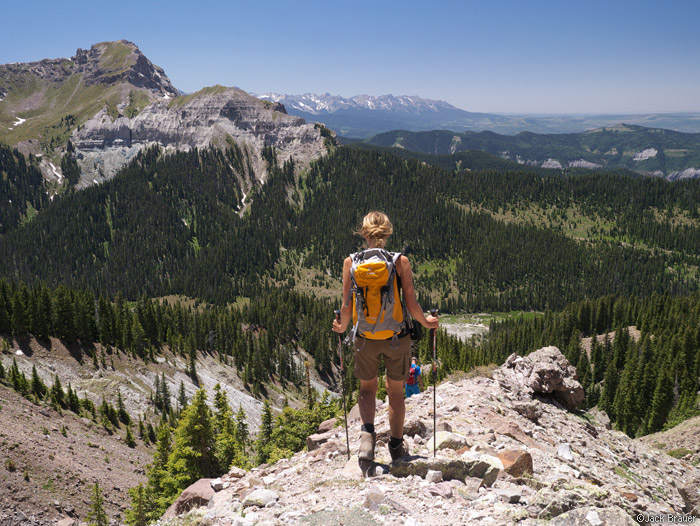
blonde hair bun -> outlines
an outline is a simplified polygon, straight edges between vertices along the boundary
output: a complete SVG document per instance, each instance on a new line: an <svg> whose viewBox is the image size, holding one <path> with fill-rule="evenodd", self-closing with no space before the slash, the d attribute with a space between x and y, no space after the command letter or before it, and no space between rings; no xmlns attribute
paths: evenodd
<svg viewBox="0 0 700 526"><path fill-rule="evenodd" d="M387 215L379 211L371 211L363 218L361 226L356 233L363 237L372 243L376 243L384 241L393 233L393 226Z"/></svg>

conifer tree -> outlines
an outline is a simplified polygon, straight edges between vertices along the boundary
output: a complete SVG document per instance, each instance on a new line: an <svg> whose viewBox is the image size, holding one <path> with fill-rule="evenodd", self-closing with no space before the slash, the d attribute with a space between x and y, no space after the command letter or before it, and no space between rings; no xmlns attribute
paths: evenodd
<svg viewBox="0 0 700 526"><path fill-rule="evenodd" d="M652 405L645 432L652 433L661 430L671 410L673 402L673 383L667 363L660 371L658 377L652 401Z"/></svg>
<svg viewBox="0 0 700 526"><path fill-rule="evenodd" d="M158 429L156 441L156 449L152 462L147 469L147 480L143 496L144 501L141 506L148 521L156 520L160 518L170 504L176 492L168 489L173 486L168 468L168 459L172 445L171 429L163 423ZM134 507L134 497L132 493L132 511ZM153 430L149 422L149 431Z"/></svg>
<svg viewBox="0 0 700 526"><path fill-rule="evenodd" d="M143 440L148 437L146 435L146 430L145 426L143 422L142 415L139 415L138 424L138 429L139 437Z"/></svg>
<svg viewBox="0 0 700 526"><path fill-rule="evenodd" d="M228 398L225 392L218 383L213 390L215 390L214 405L215 409L214 416L215 448L218 467L222 470L228 470L237 455L242 452L241 448L236 439L236 432L235 425L231 409L228 403Z"/></svg>
<svg viewBox="0 0 700 526"><path fill-rule="evenodd" d="M80 414L81 410L80 400L76 392L72 388L71 384L69 382L67 391L68 407L71 411L77 414Z"/></svg>
<svg viewBox="0 0 700 526"><path fill-rule="evenodd" d="M614 403L618 386L618 372L612 364L609 364L606 370L603 382L603 390L599 404L600 409L601 409L607 413L611 421L615 421L617 417L614 408Z"/></svg>
<svg viewBox="0 0 700 526"><path fill-rule="evenodd" d="M127 425L127 429L131 423L131 418L125 408L122 396L120 390L118 390L118 404L117 408L118 420Z"/></svg>
<svg viewBox="0 0 700 526"><path fill-rule="evenodd" d="M91 501L90 510L87 516L89 526L108 526L108 519L104 507L104 499L98 483L96 481L91 492Z"/></svg>
<svg viewBox="0 0 700 526"><path fill-rule="evenodd" d="M32 369L31 392L39 399L43 399L47 392L47 388L39 376L35 365L33 365Z"/></svg>
<svg viewBox="0 0 700 526"><path fill-rule="evenodd" d="M207 398L205 390L202 388L197 391L190 404L183 414L175 432L174 441L172 451L168 459L168 470L171 474L173 483L170 488L174 494L184 489L198 479L211 477L216 474L215 439L212 421L211 412L206 403Z"/></svg>
<svg viewBox="0 0 700 526"><path fill-rule="evenodd" d="M12 305L12 332L15 334L26 334L28 322L26 312L26 306L23 300L23 296L18 288L13 296Z"/></svg>
<svg viewBox="0 0 700 526"><path fill-rule="evenodd" d="M270 440L274 429L272 410L272 408L268 400L264 401L263 411L261 417L261 423L258 436L256 443L257 459L258 464L265 463L268 459L270 454L271 448Z"/></svg>
<svg viewBox="0 0 700 526"><path fill-rule="evenodd" d="M135 448L136 444L133 434L131 430L131 426L127 425L126 427L125 442L126 445L131 448Z"/></svg>
<svg viewBox="0 0 700 526"><path fill-rule="evenodd" d="M198 380L196 368L196 358L197 352L194 346L190 348L189 355L189 366L188 371L189 375L193 382L193 383L198 384Z"/></svg>
<svg viewBox="0 0 700 526"><path fill-rule="evenodd" d="M236 414L235 419L235 423L236 441L241 445L244 455L246 446L249 440L249 434L248 425L246 420L247 416L245 412L242 407L242 404L239 404L239 409Z"/></svg>
<svg viewBox="0 0 700 526"><path fill-rule="evenodd" d="M160 382L162 401L162 411L166 414L170 414L171 410L172 410L170 389L169 388L163 371L161 374L161 382Z"/></svg>
<svg viewBox="0 0 700 526"><path fill-rule="evenodd" d="M66 407L65 395L59 378L57 374L54 377L54 382L51 388L50 393L51 399L51 403L56 409Z"/></svg>
<svg viewBox="0 0 700 526"><path fill-rule="evenodd" d="M615 398L614 405L614 411L618 427L624 432L630 436L635 436L639 423L638 414L636 410L636 390L635 386L638 384L637 371L637 362L632 358L625 366Z"/></svg>
<svg viewBox="0 0 700 526"><path fill-rule="evenodd" d="M132 507L125 511L127 525L132 526L147 526L149 521L147 519L146 498L143 484L139 484L137 487L129 489L129 494L132 500Z"/></svg>
<svg viewBox="0 0 700 526"><path fill-rule="evenodd" d="M185 389L184 383L181 379L178 396L179 412L181 413L187 408L188 402Z"/></svg>
<svg viewBox="0 0 700 526"><path fill-rule="evenodd" d="M154 381L154 389L153 402L156 408L161 412L163 408L163 399L160 382L160 377L156 374Z"/></svg>
<svg viewBox="0 0 700 526"><path fill-rule="evenodd" d="M151 443L155 443L157 439L156 433L155 430L152 425L149 421L146 426L146 427L148 438Z"/></svg>

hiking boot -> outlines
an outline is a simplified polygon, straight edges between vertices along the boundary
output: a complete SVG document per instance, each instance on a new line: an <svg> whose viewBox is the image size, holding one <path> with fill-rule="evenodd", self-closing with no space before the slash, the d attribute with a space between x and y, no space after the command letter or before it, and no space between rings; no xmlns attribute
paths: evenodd
<svg viewBox="0 0 700 526"><path fill-rule="evenodd" d="M407 442L404 439L400 444L394 448L389 445L389 450L391 457L392 461L396 460L402 457L409 456L409 450Z"/></svg>
<svg viewBox="0 0 700 526"><path fill-rule="evenodd" d="M365 460L374 461L376 434L365 431L361 431L359 454L359 460Z"/></svg>

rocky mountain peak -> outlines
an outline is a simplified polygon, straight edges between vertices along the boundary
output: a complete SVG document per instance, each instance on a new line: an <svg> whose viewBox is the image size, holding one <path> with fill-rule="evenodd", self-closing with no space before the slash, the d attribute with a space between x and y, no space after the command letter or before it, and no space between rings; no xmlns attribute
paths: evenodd
<svg viewBox="0 0 700 526"><path fill-rule="evenodd" d="M164 516L163 524L174 524L170 518L187 513L211 525L296 524L397 524L407 526L468 524L499 525L517 522L524 525L631 525L674 517L676 522L689 522L698 512L700 470L612 429L606 415L600 411L580 412L573 409L581 400L581 389L567 360L552 346L525 357L513 357L493 373L446 382L406 400L407 415L404 431L412 455L391 463L386 445L389 439L388 404L378 402L376 467L371 478L362 477L356 454L348 460L342 421L323 422L318 433L307 438L307 451L248 472L235 468L218 480L203 479L185 491ZM360 423L355 410L349 414L350 450L354 453L359 442ZM433 395L437 402L437 430L433 430Z"/></svg>
<svg viewBox="0 0 700 526"><path fill-rule="evenodd" d="M121 82L128 83L135 87L148 89L160 94L174 96L179 94L163 70L148 60L134 43L124 40L113 42L105 42L92 45L89 50L78 48L74 57L68 58L44 59L40 61L0 65L0 72L5 71L8 78L5 82L11 82L13 76L20 74L30 74L42 80L61 84L74 74L81 74L86 85L102 84L109 85ZM9 85L3 88L4 93L13 87Z"/></svg>
<svg viewBox="0 0 700 526"><path fill-rule="evenodd" d="M162 68L155 65L144 55L134 43L124 40L112 42L105 42L92 45L89 50L79 49L71 60L77 65L79 71L85 73L85 81L88 85L97 83L108 84L119 82L126 82L136 87L150 89L165 95L175 96L179 93L174 87Z"/></svg>

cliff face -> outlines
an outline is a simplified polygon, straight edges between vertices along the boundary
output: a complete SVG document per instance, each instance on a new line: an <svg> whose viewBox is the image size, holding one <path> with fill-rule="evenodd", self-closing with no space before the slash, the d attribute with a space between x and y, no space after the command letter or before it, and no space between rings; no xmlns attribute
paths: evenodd
<svg viewBox="0 0 700 526"><path fill-rule="evenodd" d="M143 147L156 143L168 150L187 150L212 146L225 146L230 139L248 150L257 180L264 180L266 173L261 153L264 147L275 147L280 163L293 157L296 162L305 164L325 152L324 142L319 129L300 118L288 116L282 105L261 101L239 89L216 86L188 96L160 100L148 106L132 119L122 115L114 120L104 109L73 133L71 137L76 149L76 156L83 172L82 186L110 178Z"/></svg>

